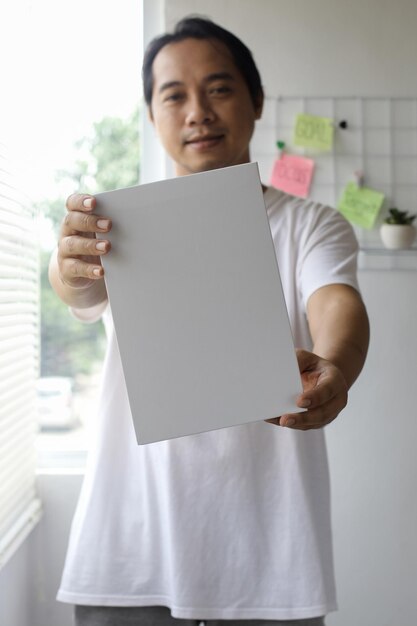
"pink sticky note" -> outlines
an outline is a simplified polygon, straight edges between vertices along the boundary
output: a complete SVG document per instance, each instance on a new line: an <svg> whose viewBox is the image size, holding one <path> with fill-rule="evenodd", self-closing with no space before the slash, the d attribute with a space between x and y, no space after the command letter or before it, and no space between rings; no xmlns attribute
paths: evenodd
<svg viewBox="0 0 417 626"><path fill-rule="evenodd" d="M314 161L300 156L283 153L275 162L270 180L270 184L279 189L292 195L305 198L308 196L312 179L314 168Z"/></svg>

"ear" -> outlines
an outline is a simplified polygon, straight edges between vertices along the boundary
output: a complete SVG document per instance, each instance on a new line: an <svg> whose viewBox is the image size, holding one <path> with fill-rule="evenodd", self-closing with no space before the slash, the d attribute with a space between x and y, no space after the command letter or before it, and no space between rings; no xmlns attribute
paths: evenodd
<svg viewBox="0 0 417 626"><path fill-rule="evenodd" d="M263 109L264 101L264 93L262 89L261 89L257 95L256 100L254 104L255 112L255 119L258 120L261 118Z"/></svg>

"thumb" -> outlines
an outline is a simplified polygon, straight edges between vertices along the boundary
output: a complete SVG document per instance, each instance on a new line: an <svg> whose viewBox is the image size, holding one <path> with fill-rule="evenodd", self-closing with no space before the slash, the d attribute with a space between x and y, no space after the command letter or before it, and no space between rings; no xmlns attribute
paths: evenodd
<svg viewBox="0 0 417 626"><path fill-rule="evenodd" d="M302 373L314 368L316 366L318 358L317 355L303 349L296 349L296 354L299 368L301 373Z"/></svg>

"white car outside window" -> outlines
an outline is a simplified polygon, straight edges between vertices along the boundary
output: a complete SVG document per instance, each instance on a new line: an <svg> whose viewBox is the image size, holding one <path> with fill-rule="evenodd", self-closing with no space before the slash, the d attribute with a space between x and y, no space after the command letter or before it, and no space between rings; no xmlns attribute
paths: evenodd
<svg viewBox="0 0 417 626"><path fill-rule="evenodd" d="M72 378L66 377L44 377L38 379L37 386L37 398L39 417L39 425L41 430L56 429L69 429L78 425L78 420L74 411L73 400L73 382Z"/></svg>

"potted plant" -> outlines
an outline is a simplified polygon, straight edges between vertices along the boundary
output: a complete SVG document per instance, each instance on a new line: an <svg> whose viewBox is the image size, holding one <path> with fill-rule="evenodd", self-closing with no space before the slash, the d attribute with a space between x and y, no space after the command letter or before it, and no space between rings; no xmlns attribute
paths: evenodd
<svg viewBox="0 0 417 626"><path fill-rule="evenodd" d="M412 223L416 217L416 215L409 215L407 211L401 211L396 208L391 208L389 211L389 215L381 226L380 233L382 241L385 247L389 249L406 249L411 247L414 241L416 234L416 229Z"/></svg>

